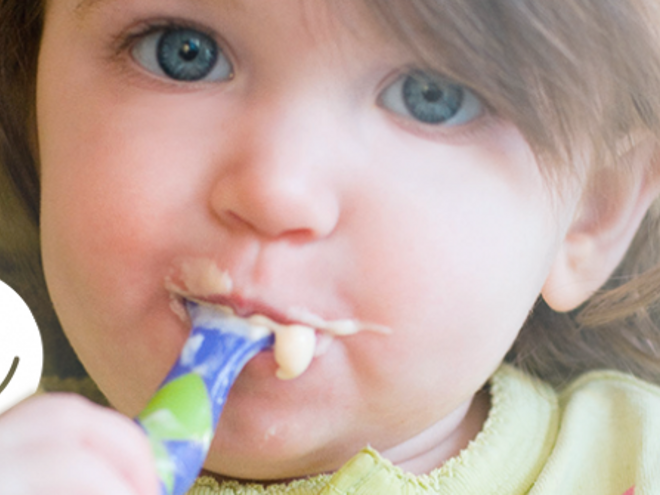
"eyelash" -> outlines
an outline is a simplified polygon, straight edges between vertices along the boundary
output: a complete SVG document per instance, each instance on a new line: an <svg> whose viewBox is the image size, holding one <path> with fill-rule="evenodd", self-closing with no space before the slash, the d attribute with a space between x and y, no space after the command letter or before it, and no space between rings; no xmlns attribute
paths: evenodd
<svg viewBox="0 0 660 495"><path fill-rule="evenodd" d="M163 20L164 21L144 21L122 33L115 37L112 50L115 56L121 56L126 53L130 53L135 43L147 36L162 30L173 29L179 26L199 29L183 21Z"/></svg>
<svg viewBox="0 0 660 495"><path fill-rule="evenodd" d="M396 78L388 78L388 83L379 87L376 98L377 105L390 114L406 131L425 139L434 139L455 136L466 136L488 126L484 125L493 121L493 113L483 99L467 87L451 81L433 72L410 67L397 72ZM386 104L387 94L398 84L404 85L405 81L416 75L424 79L460 89L472 105L479 105L478 113L466 121L452 124L450 121L454 119L454 113L445 121L433 123L424 122L414 115L410 110L402 111L402 105L398 104L396 109L390 107ZM140 67L142 73L147 72L150 84L170 90L181 90L186 91L195 90L202 86L215 85L233 77L222 80L200 80L188 81L171 78L164 74L160 75L146 68L133 54L136 47L150 36L171 31L190 30L198 32L213 40L222 56L226 58L230 66L232 76L236 66L232 56L225 48L226 44L222 42L218 34L196 23L178 19L168 19L164 20L144 22L136 28L120 37L115 46L114 54L131 58L131 63ZM403 93L397 97L403 99ZM459 103L463 105L464 97Z"/></svg>
<svg viewBox="0 0 660 495"><path fill-rule="evenodd" d="M187 91L197 89L201 86L207 86L211 83L217 83L217 81L181 81L156 74L146 68L134 57L133 52L136 46L151 36L163 32L181 30L192 30L201 33L214 41L224 57L228 60L231 66L236 67L230 51L225 49L226 44L221 41L222 39L217 33L202 25L185 19L164 19L143 21L117 36L111 44L112 58L128 60L129 65L138 68L144 82L166 89ZM134 75L137 71L133 70L129 71Z"/></svg>

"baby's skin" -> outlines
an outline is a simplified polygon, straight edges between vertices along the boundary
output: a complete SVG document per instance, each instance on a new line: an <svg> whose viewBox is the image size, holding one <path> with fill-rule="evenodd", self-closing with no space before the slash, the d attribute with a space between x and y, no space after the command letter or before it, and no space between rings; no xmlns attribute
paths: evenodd
<svg viewBox="0 0 660 495"><path fill-rule="evenodd" d="M413 475L427 473L459 453L478 434L488 414L489 396L479 391L501 364L540 295L553 310L568 311L580 305L604 282L620 260L657 190L642 172L622 181L616 167L595 175L585 162L576 177L562 177L560 192L548 181L521 131L489 107L469 81L454 81L431 69L354 2L125 0L50 0L47 4L38 68L36 112L40 163L42 260L50 295L67 337L90 374L116 410L105 410L68 395L32 398L0 417L0 479L27 495L47 493L156 495L157 482L148 442L130 419L142 411L183 349L191 328L182 304L187 299L212 305L273 331L278 337L277 352L261 352L245 366L232 388L205 463L206 472L223 477L269 482L335 471L367 444ZM629 171L651 155L643 140L625 151Z"/></svg>
<svg viewBox="0 0 660 495"><path fill-rule="evenodd" d="M0 416L0 474L2 493L36 495L42 493L92 495L159 495L159 488L154 461L150 447L143 432L131 419L72 394L52 394L29 399Z"/></svg>

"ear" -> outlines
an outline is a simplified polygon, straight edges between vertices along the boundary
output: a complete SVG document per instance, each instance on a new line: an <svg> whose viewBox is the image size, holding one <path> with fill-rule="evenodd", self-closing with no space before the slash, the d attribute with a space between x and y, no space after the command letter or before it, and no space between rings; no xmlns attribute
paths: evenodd
<svg viewBox="0 0 660 495"><path fill-rule="evenodd" d="M554 310L560 312L570 311L583 303L599 288L605 283L623 258L647 211L660 192L660 154L655 139L649 138L635 143L629 138L620 154L618 162L612 166L596 167L587 181L577 212L566 234L541 293L546 303Z"/></svg>

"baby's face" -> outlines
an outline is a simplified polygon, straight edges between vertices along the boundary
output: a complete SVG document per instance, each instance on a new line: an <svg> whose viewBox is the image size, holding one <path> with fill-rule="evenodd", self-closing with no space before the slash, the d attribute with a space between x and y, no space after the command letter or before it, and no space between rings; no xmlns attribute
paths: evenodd
<svg viewBox="0 0 660 495"><path fill-rule="evenodd" d="M145 405L182 348L190 328L172 309L171 281L183 278L182 266L190 260L205 260L233 280L232 292L216 298L246 314L262 311L277 320L298 306L326 320L351 319L389 327L391 335L370 332L334 339L303 376L291 381L277 380L272 352L251 361L232 390L207 466L239 477L293 476L334 469L367 443L385 452L440 422L464 415L474 394L500 364L540 292L574 208L573 199L553 202L529 147L515 127L491 114L474 93L431 74L419 74L416 59L357 13L335 14L320 2L262 1L103 0L77 10L78 0L52 0L48 11L38 76L38 123L43 193L42 231L44 265L51 294L64 328L89 371L117 408L133 416Z"/></svg>

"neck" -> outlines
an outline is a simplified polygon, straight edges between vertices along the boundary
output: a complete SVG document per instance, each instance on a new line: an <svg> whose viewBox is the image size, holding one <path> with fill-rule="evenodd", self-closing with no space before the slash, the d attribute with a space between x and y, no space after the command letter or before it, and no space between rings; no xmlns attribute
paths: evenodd
<svg viewBox="0 0 660 495"><path fill-rule="evenodd" d="M443 465L446 461L460 453L477 435L481 431L490 409L490 394L488 389L483 389L474 396L472 400L465 403L449 415L414 437L394 447L381 452L380 455L405 471L416 475L427 474ZM203 469L201 475L210 476L220 482L232 480L242 482L248 481L226 477ZM285 484L294 480L288 479L260 480L252 482L265 486L276 484Z"/></svg>
<svg viewBox="0 0 660 495"><path fill-rule="evenodd" d="M482 390L474 396L472 400L467 402L455 410L449 415L414 437L394 447L381 452L381 455L403 470L416 475L427 474L443 465L449 459L456 456L469 445L481 430L490 410L490 395L488 390Z"/></svg>

